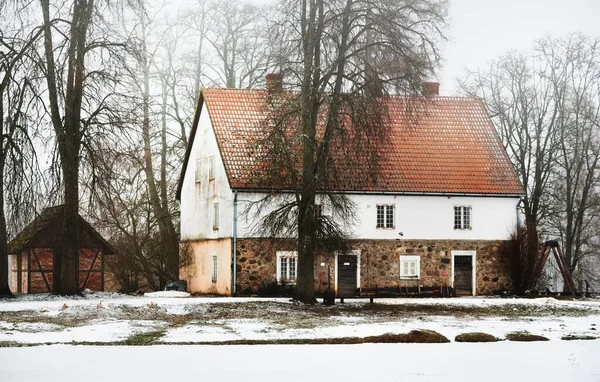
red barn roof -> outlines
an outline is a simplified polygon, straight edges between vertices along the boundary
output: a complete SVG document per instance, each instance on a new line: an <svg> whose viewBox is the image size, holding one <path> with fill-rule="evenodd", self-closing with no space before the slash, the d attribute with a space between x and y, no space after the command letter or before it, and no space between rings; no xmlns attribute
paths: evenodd
<svg viewBox="0 0 600 382"><path fill-rule="evenodd" d="M359 168L353 168L343 175L339 190L346 191L470 194L518 195L524 192L482 101L478 99L451 97L433 97L424 99L417 115L407 107L407 102L415 98L390 96L384 98L388 115L384 122L388 133L386 140L378 146L379 163L376 183L360 181L366 177ZM255 145L251 144L259 138L267 116L267 90L205 89L202 94L189 143L190 147L196 131L202 103L206 104L231 187L235 189L267 188L256 183ZM188 146L177 195L179 199L190 150Z"/></svg>

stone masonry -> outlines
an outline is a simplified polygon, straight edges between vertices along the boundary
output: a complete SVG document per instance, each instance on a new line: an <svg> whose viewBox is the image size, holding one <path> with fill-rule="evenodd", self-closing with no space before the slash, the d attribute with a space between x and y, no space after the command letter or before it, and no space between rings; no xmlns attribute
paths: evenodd
<svg viewBox="0 0 600 382"><path fill-rule="evenodd" d="M506 249L505 241L436 240L435 240L356 240L352 242L352 248L360 250L360 287L410 287L420 285L424 287L437 286L450 286L452 274L451 250L476 250L476 276L477 294L482 295L492 294L496 290L508 290L512 289L510 255ZM255 290L276 280L276 250L295 250L292 242L281 242L275 243L267 239L239 239L237 251L237 290ZM320 254L315 257L315 291L326 291L328 284L328 266L333 290L335 261L333 255ZM420 255L420 280L401 280L399 258L403 255Z"/></svg>

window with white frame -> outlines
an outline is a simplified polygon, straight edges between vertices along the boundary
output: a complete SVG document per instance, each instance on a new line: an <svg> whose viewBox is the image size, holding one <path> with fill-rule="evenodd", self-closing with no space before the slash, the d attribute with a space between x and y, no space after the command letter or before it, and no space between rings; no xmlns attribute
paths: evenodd
<svg viewBox="0 0 600 382"><path fill-rule="evenodd" d="M277 272L276 276L278 282L292 283L296 283L297 273L297 261L298 257L296 251L277 251L276 256L277 254Z"/></svg>
<svg viewBox="0 0 600 382"><path fill-rule="evenodd" d="M212 258L212 282L216 282L217 281L218 273L218 259L217 255L213 255Z"/></svg>
<svg viewBox="0 0 600 382"><path fill-rule="evenodd" d="M213 208L213 230L218 230L219 228L219 205L218 203L214 203Z"/></svg>
<svg viewBox="0 0 600 382"><path fill-rule="evenodd" d="M420 256L416 255L400 255L400 279L420 279Z"/></svg>
<svg viewBox="0 0 600 382"><path fill-rule="evenodd" d="M196 161L195 174L195 181L196 183L200 183L201 181L201 169L202 161L201 159L197 159Z"/></svg>
<svg viewBox="0 0 600 382"><path fill-rule="evenodd" d="M214 179L215 175L215 156L210 156L209 161L209 180L210 180Z"/></svg>
<svg viewBox="0 0 600 382"><path fill-rule="evenodd" d="M395 226L394 221L395 223L395 205L376 205L376 228L389 229L393 229Z"/></svg>
<svg viewBox="0 0 600 382"><path fill-rule="evenodd" d="M471 220L472 216L472 206L454 206L454 230L467 230L472 228Z"/></svg>

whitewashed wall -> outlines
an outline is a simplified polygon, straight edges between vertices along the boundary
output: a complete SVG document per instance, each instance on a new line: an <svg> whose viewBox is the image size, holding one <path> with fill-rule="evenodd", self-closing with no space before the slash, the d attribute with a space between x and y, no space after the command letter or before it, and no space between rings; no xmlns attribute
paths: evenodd
<svg viewBox="0 0 600 382"><path fill-rule="evenodd" d="M357 194L349 196L356 204L356 222L346 222L348 231L357 239L454 239L477 240L499 240L508 239L515 230L517 198L459 196L385 195ZM233 193L230 188L206 106L203 105L182 187L181 198L181 241L233 237ZM248 200L257 200L261 195L253 193L240 192L238 208L238 238L257 236L256 226L260 216L251 213L244 216L243 212ZM395 204L395 229L376 229L376 204ZM454 206L472 206L471 230L454 230ZM213 202L219 202L219 230L213 230ZM200 183L195 183L195 171L198 157L202 162L202 179ZM209 160L211 156L215 156L215 180L209 180Z"/></svg>
<svg viewBox="0 0 600 382"><path fill-rule="evenodd" d="M347 222L347 228L354 238L361 239L426 239L503 240L509 238L516 228L516 206L519 198L496 197L396 195L379 195L362 194L349 196L356 204L356 216L357 220L354 225ZM395 229L376 229L376 208L377 204L395 204ZM454 230L454 206L472 206L471 230ZM238 221L238 237L251 237L256 236L254 228L258 219L247 216L241 216ZM240 205L244 205L244 200L257 200L257 194L239 193Z"/></svg>
<svg viewBox="0 0 600 382"><path fill-rule="evenodd" d="M218 148L215 136L206 106L203 104L196 133L190 154L188 165L185 173L181 193L181 241L194 240L232 237L232 206L233 194L230 189L224 166ZM215 202L219 202L219 230L213 230L213 206ZM215 169L214 180L209 180L209 164L211 156L215 156ZM196 183L195 178L197 159L201 159L202 175L200 183Z"/></svg>

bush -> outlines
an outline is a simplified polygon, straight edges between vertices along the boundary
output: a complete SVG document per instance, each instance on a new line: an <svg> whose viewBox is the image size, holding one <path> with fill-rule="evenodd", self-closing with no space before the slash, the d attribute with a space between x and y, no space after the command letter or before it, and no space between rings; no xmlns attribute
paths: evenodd
<svg viewBox="0 0 600 382"><path fill-rule="evenodd" d="M495 342L500 340L492 335L486 333L478 332L472 332L470 333L464 333L459 335L455 337L455 342Z"/></svg>
<svg viewBox="0 0 600 382"><path fill-rule="evenodd" d="M549 341L549 339L543 336L533 334L526 332L515 332L507 334L506 339L510 341L523 342L545 341Z"/></svg>
<svg viewBox="0 0 600 382"><path fill-rule="evenodd" d="M451 341L441 334L431 330L412 330L411 332L402 334L390 334L390 333L378 336L366 337L364 338L364 342L369 343L447 343Z"/></svg>

